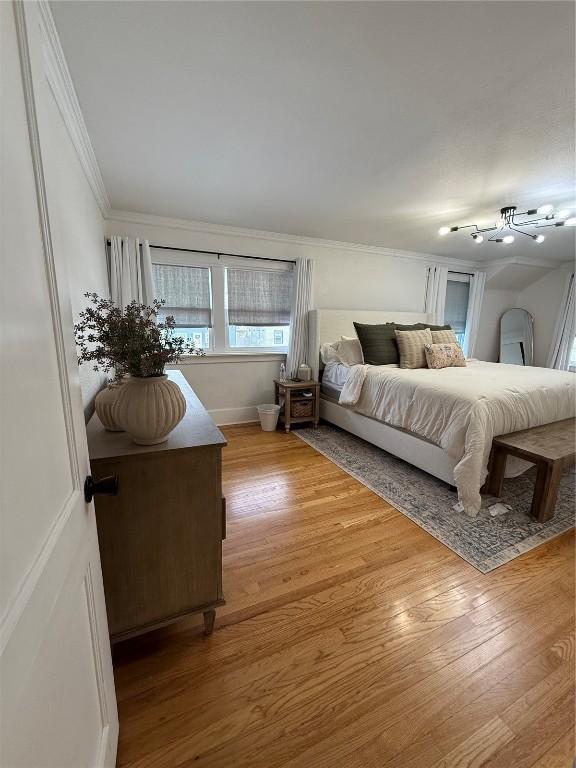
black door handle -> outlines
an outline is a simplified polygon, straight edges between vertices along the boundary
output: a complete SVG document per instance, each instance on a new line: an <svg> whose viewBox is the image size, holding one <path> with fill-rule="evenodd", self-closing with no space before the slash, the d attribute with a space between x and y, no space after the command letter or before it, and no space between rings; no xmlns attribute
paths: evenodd
<svg viewBox="0 0 576 768"><path fill-rule="evenodd" d="M96 480L89 476L86 477L84 487L84 496L86 503L90 503L95 495L99 494L115 496L118 492L118 478L116 475L112 475Z"/></svg>

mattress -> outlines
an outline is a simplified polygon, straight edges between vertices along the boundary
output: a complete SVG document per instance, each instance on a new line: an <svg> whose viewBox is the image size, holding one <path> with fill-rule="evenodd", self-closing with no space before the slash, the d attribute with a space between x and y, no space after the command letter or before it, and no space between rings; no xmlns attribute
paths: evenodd
<svg viewBox="0 0 576 768"><path fill-rule="evenodd" d="M320 389L321 395L331 400L336 403L338 403L342 389L342 388L328 382L322 381Z"/></svg>

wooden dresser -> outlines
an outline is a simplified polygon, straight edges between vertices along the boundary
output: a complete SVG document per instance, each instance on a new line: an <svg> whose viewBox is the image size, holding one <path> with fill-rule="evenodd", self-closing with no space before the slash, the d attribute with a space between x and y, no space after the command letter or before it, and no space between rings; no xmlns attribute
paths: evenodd
<svg viewBox="0 0 576 768"><path fill-rule="evenodd" d="M87 427L92 476L95 480L111 475L118 476L118 492L116 496L100 496L95 497L96 514L109 628L113 643L167 624L189 614L203 612L206 633L212 632L216 606L223 604L222 581L222 540L225 536L225 501L222 495L221 470L221 451L227 442L180 372L171 370L168 375L181 389L187 400L187 411L184 418L163 445L137 446L125 432L106 432L95 413Z"/></svg>

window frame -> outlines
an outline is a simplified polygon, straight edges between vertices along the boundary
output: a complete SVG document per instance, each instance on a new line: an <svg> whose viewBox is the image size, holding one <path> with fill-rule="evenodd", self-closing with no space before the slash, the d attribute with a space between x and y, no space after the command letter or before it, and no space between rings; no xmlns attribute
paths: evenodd
<svg viewBox="0 0 576 768"><path fill-rule="evenodd" d="M226 280L226 269L230 267L255 271L263 270L286 271L293 271L293 263L286 261L261 261L248 265L242 257L218 256L208 253L192 253L169 249L160 249L150 246L152 264L210 268L210 277L212 308L212 327L210 331L210 346L205 351L207 356L221 356L280 355L286 355L289 347L232 347L229 342L229 331ZM193 355L184 355L183 359L195 358Z"/></svg>

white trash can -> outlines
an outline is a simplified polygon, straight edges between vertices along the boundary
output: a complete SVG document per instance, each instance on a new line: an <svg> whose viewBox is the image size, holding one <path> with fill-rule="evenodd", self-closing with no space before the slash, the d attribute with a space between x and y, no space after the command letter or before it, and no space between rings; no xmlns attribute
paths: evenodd
<svg viewBox="0 0 576 768"><path fill-rule="evenodd" d="M275 404L262 404L257 407L260 420L262 431L275 431L277 424L280 410L280 406Z"/></svg>

